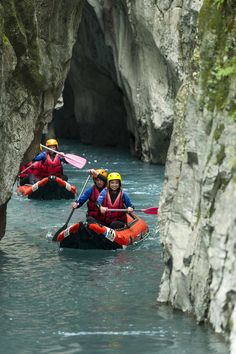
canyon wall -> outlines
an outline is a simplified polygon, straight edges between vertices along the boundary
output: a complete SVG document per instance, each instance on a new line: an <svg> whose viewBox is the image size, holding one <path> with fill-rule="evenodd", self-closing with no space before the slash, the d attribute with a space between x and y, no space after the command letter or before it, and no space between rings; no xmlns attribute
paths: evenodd
<svg viewBox="0 0 236 354"><path fill-rule="evenodd" d="M124 95L125 106L127 111L128 127L131 137L131 149L135 155L145 161L164 164L171 136L173 123L173 105L176 93L189 68L189 62L194 46L196 27L196 21L202 1L123 1L115 2L107 0L102 2L89 0L89 3L93 6L104 32L106 44L112 48L118 81Z"/></svg>
<svg viewBox="0 0 236 354"><path fill-rule="evenodd" d="M65 107L56 114L55 131L65 137L72 133L74 137L85 143L110 145L121 142L123 146L128 141L132 154L145 161L161 164L165 163L173 126L173 104L178 89L189 71L189 62L195 45L196 29L196 21L202 0L194 1L135 1L121 0L116 2L109 0L102 1L94 0L90 0L85 5L77 42L74 48L71 68L68 78L68 83L65 88ZM67 117L66 132L62 128L65 116Z"/></svg>
<svg viewBox="0 0 236 354"><path fill-rule="evenodd" d="M236 249L235 245L236 225L236 60L235 44L236 32L236 2L226 1L217 2L205 1L199 16L199 43L192 58L192 72L179 89L175 103L175 118L174 129L167 159L164 186L160 206L160 226L161 242L164 248L165 270L163 276L158 300L171 303L175 308L194 313L199 322L209 321L217 332L227 334L231 339L231 352L236 353L235 335L236 327L235 315L236 289Z"/></svg>
<svg viewBox="0 0 236 354"><path fill-rule="evenodd" d="M73 45L75 41L81 15L81 0L60 0L56 2L46 0L33 2L8 0L0 3L0 64L1 68L0 77L0 145L1 155L0 178L1 182L0 195L0 239L3 235L5 229L6 205L11 195L13 186L21 163L30 161L38 151L42 130L51 119L54 106L62 90L65 79L69 69Z"/></svg>

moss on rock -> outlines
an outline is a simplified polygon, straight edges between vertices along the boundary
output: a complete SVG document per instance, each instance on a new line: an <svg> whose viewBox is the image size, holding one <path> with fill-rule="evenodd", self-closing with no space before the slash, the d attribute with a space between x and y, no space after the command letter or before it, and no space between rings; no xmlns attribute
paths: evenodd
<svg viewBox="0 0 236 354"><path fill-rule="evenodd" d="M215 130L214 134L214 138L217 142L218 141L225 127L223 123L222 123L218 125Z"/></svg>
<svg viewBox="0 0 236 354"><path fill-rule="evenodd" d="M37 40L37 23L35 13L35 4L31 1L27 0L23 0L19 2L15 2L14 0L9 0L7 5L4 5L4 38L7 38L13 47L17 57L17 66L14 75L17 80L24 86L28 87L29 91L37 95L42 89L45 79L42 74L40 68L41 64L41 60L39 48Z"/></svg>
<svg viewBox="0 0 236 354"><path fill-rule="evenodd" d="M201 69L202 101L207 106L208 110L213 111L214 109L221 110L225 109L229 110L229 115L233 117L236 121L236 94L229 98L230 84L232 80L236 75L236 3L229 0L218 1L216 5L215 1L205 0L199 16L199 30L202 41L201 56Z"/></svg>

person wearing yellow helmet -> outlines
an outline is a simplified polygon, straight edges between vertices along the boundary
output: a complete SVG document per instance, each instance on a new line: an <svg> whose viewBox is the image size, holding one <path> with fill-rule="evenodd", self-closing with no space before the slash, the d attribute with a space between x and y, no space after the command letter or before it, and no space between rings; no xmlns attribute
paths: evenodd
<svg viewBox="0 0 236 354"><path fill-rule="evenodd" d="M51 148L52 149L58 150L58 141L55 139L48 139L46 142L46 146Z"/></svg>
<svg viewBox="0 0 236 354"><path fill-rule="evenodd" d="M92 169L91 168L90 173L93 177L94 185L88 188L72 205L73 208L79 208L87 201L88 201L87 206L87 221L90 222L99 221L99 211L95 204L100 193L105 187L107 183L107 178L108 172L104 169L98 169L96 170Z"/></svg>
<svg viewBox="0 0 236 354"><path fill-rule="evenodd" d="M38 162L37 167L36 176L39 180L45 177L54 176L59 177L65 180L68 180L68 178L63 172L63 168L62 163L66 163L66 162L63 157L60 156L55 152L58 151L58 142L56 139L52 138L46 141L46 146L55 151L43 151L36 156L33 160L33 162Z"/></svg>
<svg viewBox="0 0 236 354"><path fill-rule="evenodd" d="M126 213L122 211L113 212L109 212L109 209L122 209L127 208L127 212L132 212L134 208L130 199L127 193L122 190L122 180L121 175L117 172L113 172L108 175L107 180L107 187L100 194L97 200L97 206L102 216L100 219L105 225L115 229L123 228L127 222Z"/></svg>

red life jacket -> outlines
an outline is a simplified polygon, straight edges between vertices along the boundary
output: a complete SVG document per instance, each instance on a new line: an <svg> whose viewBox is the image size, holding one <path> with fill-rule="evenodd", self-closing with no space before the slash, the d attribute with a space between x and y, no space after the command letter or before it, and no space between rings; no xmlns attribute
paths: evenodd
<svg viewBox="0 0 236 354"><path fill-rule="evenodd" d="M20 179L22 179L28 176L28 174L34 173L32 172L33 170L33 165L32 168L27 169L25 172L18 174L20 175ZM32 165L32 162L27 163L29 164L23 165L21 166L20 171L24 171L25 169L31 165Z"/></svg>
<svg viewBox="0 0 236 354"><path fill-rule="evenodd" d="M98 220L100 220L100 215L101 215L98 208L95 206L95 202L96 202L99 195L101 191L100 192L96 185L95 184L92 188L92 192L88 202L87 203L88 212L87 213L88 216L91 216Z"/></svg>
<svg viewBox="0 0 236 354"><path fill-rule="evenodd" d="M107 190L102 206L106 207L110 209L121 209L125 208L125 206L123 200L123 194L122 190L120 191L115 200L114 203L112 203L109 190ZM107 213L103 214L104 218L104 222L108 225L110 225L111 222L116 221L118 220L123 222L126 223L126 213L124 212L105 212Z"/></svg>
<svg viewBox="0 0 236 354"><path fill-rule="evenodd" d="M38 167L39 178L41 179L45 177L52 176L61 177L63 173L63 171L61 161L58 155L56 153L56 155L52 161L50 154L48 152L46 155L46 159L44 162L39 160L40 164Z"/></svg>
<svg viewBox="0 0 236 354"><path fill-rule="evenodd" d="M35 161L33 165L30 173L32 173L36 178L40 179L42 178L41 175L41 169L42 161Z"/></svg>

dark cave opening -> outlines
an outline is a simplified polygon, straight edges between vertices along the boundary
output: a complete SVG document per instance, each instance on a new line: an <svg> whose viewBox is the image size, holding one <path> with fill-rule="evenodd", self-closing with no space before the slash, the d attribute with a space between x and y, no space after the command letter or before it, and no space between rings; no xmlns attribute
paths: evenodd
<svg viewBox="0 0 236 354"><path fill-rule="evenodd" d="M127 126L127 112L125 106L123 93L118 83L115 65L112 50L105 42L104 35L93 9L86 1L84 8L78 33L77 40L74 47L70 70L66 79L64 87L63 96L64 106L59 109L55 109L50 129L54 131L55 136L59 138L76 139L84 144L91 144L97 146L122 146L129 147L130 143L130 136Z"/></svg>

